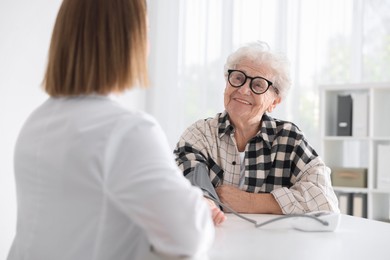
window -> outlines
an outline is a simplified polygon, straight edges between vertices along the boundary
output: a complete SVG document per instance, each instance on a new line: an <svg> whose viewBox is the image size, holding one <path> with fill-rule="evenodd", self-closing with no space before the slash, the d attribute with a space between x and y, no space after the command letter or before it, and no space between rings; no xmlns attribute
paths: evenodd
<svg viewBox="0 0 390 260"><path fill-rule="evenodd" d="M150 2L152 9L158 10L159 20L152 25L152 38L164 31L164 36L154 38L157 42L152 41L152 53L154 44L158 44L154 58L152 81L157 83L154 92L160 98L165 97L173 108L165 108L156 97L148 106L151 113L157 116L168 136L169 142L173 147L185 128L199 119L210 117L223 110L223 95L225 84L223 73L223 66L228 55L242 45L248 42L261 40L267 42L273 50L285 53L291 62L293 85L287 99L272 113L273 117L293 121L303 130L314 147L319 147L319 84L357 82L367 82L390 81L390 73L386 73L390 65L390 3L382 0L320 0L316 1L306 0L295 1L281 0L199 0L195 1L184 0L180 1L166 1L170 4ZM165 83L161 79L165 70L161 66L169 67L174 75L169 82ZM162 58L171 52L172 59Z"/></svg>

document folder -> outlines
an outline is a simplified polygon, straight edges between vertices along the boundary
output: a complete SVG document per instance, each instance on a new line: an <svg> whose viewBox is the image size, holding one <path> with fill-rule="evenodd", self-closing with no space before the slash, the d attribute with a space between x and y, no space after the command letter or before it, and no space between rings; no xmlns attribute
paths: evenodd
<svg viewBox="0 0 390 260"><path fill-rule="evenodd" d="M352 107L352 99L351 95L338 95L337 106L337 135L340 136L351 136L352 134L352 112L353 114Z"/></svg>

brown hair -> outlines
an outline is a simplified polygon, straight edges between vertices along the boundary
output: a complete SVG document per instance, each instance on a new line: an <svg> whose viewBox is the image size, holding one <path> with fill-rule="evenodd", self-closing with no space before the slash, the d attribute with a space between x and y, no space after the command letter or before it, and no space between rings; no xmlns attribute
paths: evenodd
<svg viewBox="0 0 390 260"><path fill-rule="evenodd" d="M146 4L145 0L64 0L61 6L55 23L50 46L47 68L43 84L45 91L51 96L67 96L91 94L108 94L112 92L121 92L132 87L136 84L147 86L147 29Z"/></svg>

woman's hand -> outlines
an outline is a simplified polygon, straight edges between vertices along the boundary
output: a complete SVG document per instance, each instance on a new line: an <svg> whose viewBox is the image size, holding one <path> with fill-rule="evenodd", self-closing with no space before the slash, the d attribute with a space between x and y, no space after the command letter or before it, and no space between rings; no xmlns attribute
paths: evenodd
<svg viewBox="0 0 390 260"><path fill-rule="evenodd" d="M252 193L244 191L232 186L228 185L222 185L218 187L217 186L216 191L221 202L227 205L236 211L240 213L261 214L283 214L283 213L279 205L273 195L269 193Z"/></svg>
<svg viewBox="0 0 390 260"><path fill-rule="evenodd" d="M251 200L248 193L237 188L229 185L222 185L218 187L217 186L216 191L221 202L227 205L233 209L234 210L241 213L247 213L250 211L251 205Z"/></svg>
<svg viewBox="0 0 390 260"><path fill-rule="evenodd" d="M204 198L207 202L211 210L212 216L213 221L215 226L222 224L226 219L226 217L223 211L221 211L219 207L217 207L215 203L211 200L206 198Z"/></svg>

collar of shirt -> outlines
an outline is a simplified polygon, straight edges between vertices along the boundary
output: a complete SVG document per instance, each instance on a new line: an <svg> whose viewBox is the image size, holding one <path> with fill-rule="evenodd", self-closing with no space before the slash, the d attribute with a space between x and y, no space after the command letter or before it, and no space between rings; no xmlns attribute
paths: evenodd
<svg viewBox="0 0 390 260"><path fill-rule="evenodd" d="M253 139L258 140L256 139L261 139L265 142L269 149L271 147L276 135L276 129L277 125L275 119L274 119L266 114L263 114L261 122L261 127L259 131ZM225 111L219 114L218 123L218 128L219 138L222 138L225 134L230 135L234 133L234 127L231 123L229 119L228 113Z"/></svg>

